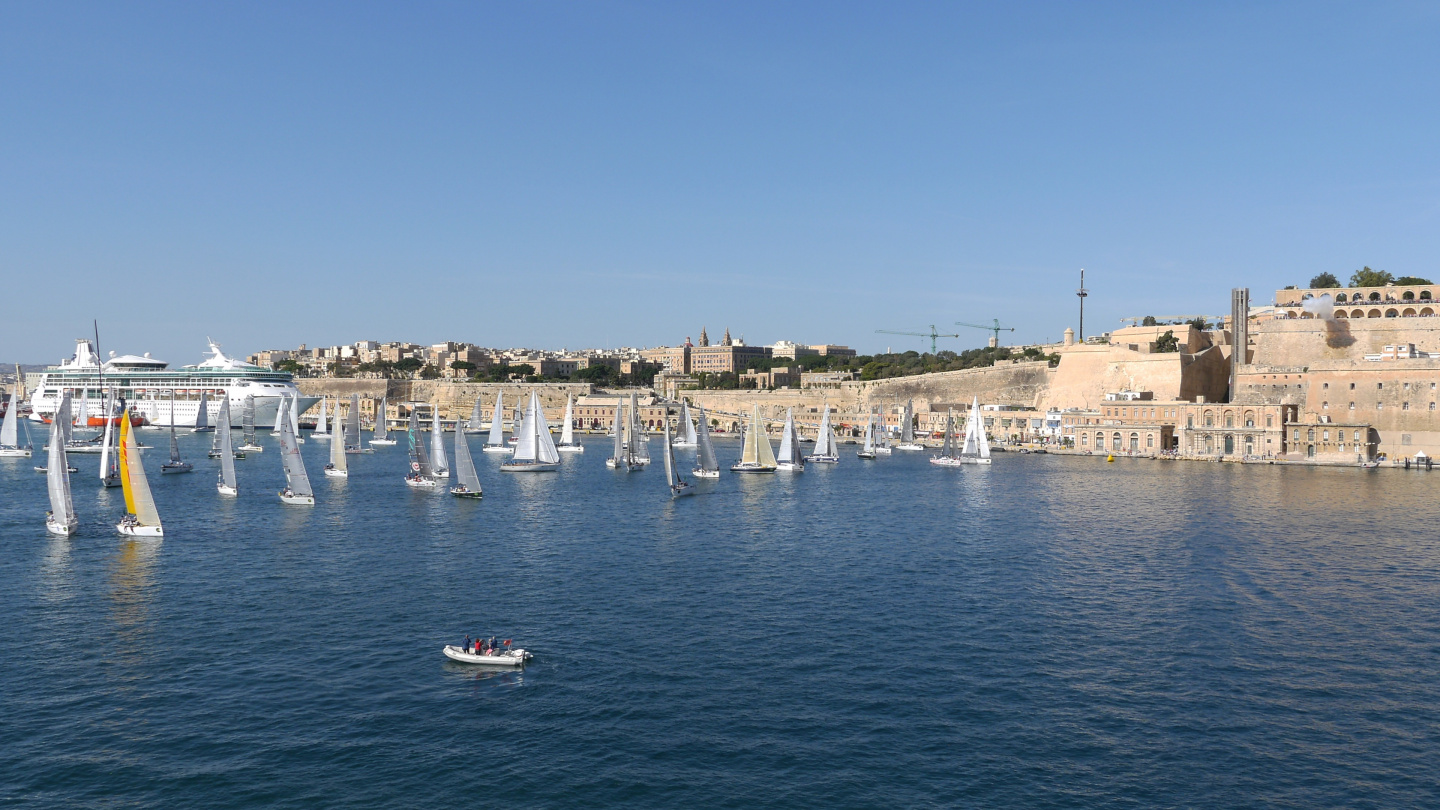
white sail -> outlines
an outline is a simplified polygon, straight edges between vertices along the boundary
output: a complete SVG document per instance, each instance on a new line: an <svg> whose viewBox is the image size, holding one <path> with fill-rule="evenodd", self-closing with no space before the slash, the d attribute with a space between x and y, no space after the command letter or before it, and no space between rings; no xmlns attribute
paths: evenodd
<svg viewBox="0 0 1440 810"><path fill-rule="evenodd" d="M869 453L873 453L875 448L875 416L873 410L869 416L867 423L863 448L863 452Z"/></svg>
<svg viewBox="0 0 1440 810"><path fill-rule="evenodd" d="M312 438L319 437L325 437L330 435L327 425L327 419L328 413L327 409L328 399L322 396L320 403L320 409L316 427L311 433ZM338 414L338 402L337 404L337 416Z"/></svg>
<svg viewBox="0 0 1440 810"><path fill-rule="evenodd" d="M671 437L668 420L664 421L664 461L667 483L672 489L676 484L676 478L673 448L671 441Z"/></svg>
<svg viewBox="0 0 1440 810"><path fill-rule="evenodd" d="M221 465L220 483L229 488L235 489L237 485L230 420L230 404L228 396L221 398L216 434L219 440L219 449Z"/></svg>
<svg viewBox="0 0 1440 810"><path fill-rule="evenodd" d="M299 448L294 431L294 412L298 407L290 407L288 415L290 419L277 420L281 426L280 442L282 463L290 492L297 496L310 497L314 494L300 454Z"/></svg>
<svg viewBox="0 0 1440 810"><path fill-rule="evenodd" d="M76 521L71 493L68 461L60 427L62 421L69 421L71 417L71 400L68 394L63 397L57 412L52 418L47 465L47 486L51 510L49 522L70 529Z"/></svg>
<svg viewBox="0 0 1440 810"><path fill-rule="evenodd" d="M644 427L641 423L638 410L638 403L636 394L632 390L631 401L631 419L632 435L629 443L631 455L640 463L648 463L650 458L647 440Z"/></svg>
<svg viewBox="0 0 1440 810"><path fill-rule="evenodd" d="M287 411L290 423L291 433L296 442L297 447L301 440L301 436L298 419L299 409L299 403L298 396L289 397L290 401L290 405Z"/></svg>
<svg viewBox="0 0 1440 810"><path fill-rule="evenodd" d="M955 453L954 423L953 414L953 408L949 408L947 414L944 440L942 447L941 456L946 457L954 457Z"/></svg>
<svg viewBox="0 0 1440 810"><path fill-rule="evenodd" d="M386 398L382 396L380 400L376 411L375 420L372 432L372 444L376 439L383 440L388 440L388 426L386 422L387 405Z"/></svg>
<svg viewBox="0 0 1440 810"><path fill-rule="evenodd" d="M492 413L489 433L485 447L505 447L502 418L503 412L503 391L497 391L495 403Z"/></svg>
<svg viewBox="0 0 1440 810"><path fill-rule="evenodd" d="M99 470L99 477L102 482L107 480L112 471L112 466L116 464L117 460L112 454L111 448L114 429L112 416L113 406L107 397L102 399L105 421Z"/></svg>
<svg viewBox="0 0 1440 810"><path fill-rule="evenodd" d="M0 447L7 448L18 448L18 413L23 396L21 392L22 385L19 380L17 367L17 381L10 397L3 423L0 423Z"/></svg>
<svg viewBox="0 0 1440 810"><path fill-rule="evenodd" d="M208 403L208 392L202 389L201 398L198 404L196 417L194 427L195 431L205 431L209 429Z"/></svg>
<svg viewBox="0 0 1440 810"><path fill-rule="evenodd" d="M961 452L961 457L980 457L980 440L977 425L979 421L978 398L977 404L972 406L967 416L965 432Z"/></svg>
<svg viewBox="0 0 1440 810"><path fill-rule="evenodd" d="M477 395L473 405L470 417L466 424L465 429L470 432L479 432L483 421L483 395Z"/></svg>
<svg viewBox="0 0 1440 810"><path fill-rule="evenodd" d="M466 438L464 430L456 429L454 443L454 468L457 484L474 493L480 493L482 489ZM478 428L479 422L472 417L472 424Z"/></svg>
<svg viewBox="0 0 1440 810"><path fill-rule="evenodd" d="M344 431L345 441L341 442L349 452L359 452L361 448L359 394L352 394L349 404L349 410L346 417ZM338 404L337 400L336 422L339 422Z"/></svg>
<svg viewBox="0 0 1440 810"><path fill-rule="evenodd" d="M412 408L407 431L412 471L424 477L434 477L434 471L423 441L419 433L419 424L418 411Z"/></svg>
<svg viewBox="0 0 1440 810"><path fill-rule="evenodd" d="M242 406L242 441L247 446L255 446L256 437L255 414L255 399L253 395L247 395Z"/></svg>
<svg viewBox="0 0 1440 810"><path fill-rule="evenodd" d="M789 462L797 461L799 446L798 440L792 440L792 435L794 431L793 408L789 408L787 412L786 419L782 432L782 436L779 448L777 452L777 459Z"/></svg>
<svg viewBox="0 0 1440 810"><path fill-rule="evenodd" d="M822 419L817 433L815 451L814 456L836 456L838 452L835 436L831 427L828 402L823 404Z"/></svg>
<svg viewBox="0 0 1440 810"><path fill-rule="evenodd" d="M757 464L763 467L775 468L777 461L760 417L758 403L754 407L750 426L746 433L744 447L740 464Z"/></svg>
<svg viewBox="0 0 1440 810"><path fill-rule="evenodd" d="M567 395L567 400L563 420L562 433L560 443L561 446L573 446L575 443L574 439L573 420L573 396Z"/></svg>
<svg viewBox="0 0 1440 810"><path fill-rule="evenodd" d="M82 388L72 423L77 427L84 428L88 427L88 400L89 402L88 388Z"/></svg>
<svg viewBox="0 0 1440 810"><path fill-rule="evenodd" d="M719 470L718 460L711 439L707 419L703 407L698 407L699 415L698 447L697 456L697 468L703 470L714 472Z"/></svg>
<svg viewBox="0 0 1440 810"><path fill-rule="evenodd" d="M913 409L913 399L908 401L904 413L901 440L903 444L914 444L915 440L913 421L914 416Z"/></svg>
<svg viewBox="0 0 1440 810"><path fill-rule="evenodd" d="M536 460L542 463L555 463L559 461L559 454L551 435L549 426L536 392L532 391L531 396L530 408L535 416L533 420L536 445Z"/></svg>
<svg viewBox="0 0 1440 810"><path fill-rule="evenodd" d="M612 459L617 467L629 459L625 454L624 433L622 426L622 409L620 400L617 396L613 426L613 446Z"/></svg>
<svg viewBox="0 0 1440 810"><path fill-rule="evenodd" d="M339 471L348 471L346 451L346 440L347 434L346 425L339 418L338 402L336 412L333 422L335 426L335 434L330 443L330 450L329 461L331 469Z"/></svg>
<svg viewBox="0 0 1440 810"><path fill-rule="evenodd" d="M694 447L697 441L697 434L688 409L688 402L682 399L676 446Z"/></svg>
<svg viewBox="0 0 1440 810"><path fill-rule="evenodd" d="M134 522L137 527L161 530L161 524L144 469L131 421L129 409L123 413L120 426L119 459L123 491L128 513L134 517Z"/></svg>
<svg viewBox="0 0 1440 810"><path fill-rule="evenodd" d="M443 442L443 432L439 412L438 404L433 404L432 409L432 431L430 439L430 454L435 476L443 478L448 477L449 467Z"/></svg>
<svg viewBox="0 0 1440 810"><path fill-rule="evenodd" d="M991 455L991 451L989 441L985 431L983 418L978 403L978 396L973 401L972 411L976 414L975 419L975 424L977 440L979 448L979 457L982 459L989 459Z"/></svg>

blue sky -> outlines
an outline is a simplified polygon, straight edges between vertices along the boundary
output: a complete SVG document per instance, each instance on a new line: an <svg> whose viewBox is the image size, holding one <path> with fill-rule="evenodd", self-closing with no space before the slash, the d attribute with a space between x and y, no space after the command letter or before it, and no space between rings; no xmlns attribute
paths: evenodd
<svg viewBox="0 0 1440 810"><path fill-rule="evenodd" d="M1440 7L1433 4L782 3L343 3L8 4L0 13L0 271L7 303L0 319L0 360L55 361L99 317L107 349L149 351L177 363L197 360L209 335L234 352L375 338L559 347L669 344L728 328L755 344L779 339L850 344L864 351L928 347L929 341L873 333L995 318L1018 328L1006 341L1053 340L1075 323L1077 270L1088 270L1087 333L1113 328L1123 316L1226 312L1230 287L1249 285L1257 301L1326 269L1344 277L1361 265L1435 278L1440 215ZM949 348L983 346L986 332L958 328Z"/></svg>

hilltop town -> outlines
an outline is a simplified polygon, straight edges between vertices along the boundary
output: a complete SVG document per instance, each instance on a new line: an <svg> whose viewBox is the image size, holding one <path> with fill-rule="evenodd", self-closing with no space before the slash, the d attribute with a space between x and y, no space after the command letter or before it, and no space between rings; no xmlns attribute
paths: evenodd
<svg viewBox="0 0 1440 810"><path fill-rule="evenodd" d="M813 425L825 403L837 412L841 431L854 431L876 410L894 427L912 399L921 432L940 432L950 411L960 417L978 398L991 436L1002 442L1043 444L1057 450L1195 458L1266 459L1339 464L1432 457L1440 451L1437 386L1440 381L1440 319L1435 318L1436 285L1390 283L1383 286L1292 288L1276 291L1273 304L1252 305L1248 288L1231 291L1230 314L1208 322L1140 323L1080 341L1069 328L1062 343L1009 349L994 346L970 369L953 352L863 357L845 346L788 342L754 347L726 336L713 345L705 334L672 347L568 352L489 350L457 342L431 346L363 341L349 346L262 352L250 358L257 364L295 369L307 393L388 396L404 413L411 403L434 404L447 420L467 417L476 398L519 385L541 390L547 409L558 415L568 395L577 397L581 429L607 429L616 391L642 385L649 396L648 419L655 424L681 396L706 409L718 429L738 429L738 414L758 404L767 418L782 419L788 408ZM948 363L957 370L924 371Z"/></svg>

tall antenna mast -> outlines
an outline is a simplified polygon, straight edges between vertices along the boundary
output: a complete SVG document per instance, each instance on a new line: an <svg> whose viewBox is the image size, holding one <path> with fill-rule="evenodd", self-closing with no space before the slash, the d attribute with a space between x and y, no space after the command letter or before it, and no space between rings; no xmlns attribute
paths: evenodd
<svg viewBox="0 0 1440 810"><path fill-rule="evenodd" d="M1084 285L1084 269L1082 268L1080 272L1080 287L1077 292L1077 296L1080 300L1079 317L1079 342L1083 344L1084 340L1083 323L1084 300L1088 295L1088 291Z"/></svg>

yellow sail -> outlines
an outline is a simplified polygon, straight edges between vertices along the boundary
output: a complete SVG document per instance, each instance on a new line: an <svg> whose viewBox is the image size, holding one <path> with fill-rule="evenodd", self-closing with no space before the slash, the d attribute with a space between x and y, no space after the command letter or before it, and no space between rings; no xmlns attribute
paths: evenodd
<svg viewBox="0 0 1440 810"><path fill-rule="evenodd" d="M161 527L161 522L148 483L131 425L130 413L128 408L122 417L119 444L119 468L127 511L136 517L138 526Z"/></svg>

